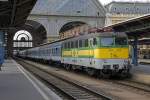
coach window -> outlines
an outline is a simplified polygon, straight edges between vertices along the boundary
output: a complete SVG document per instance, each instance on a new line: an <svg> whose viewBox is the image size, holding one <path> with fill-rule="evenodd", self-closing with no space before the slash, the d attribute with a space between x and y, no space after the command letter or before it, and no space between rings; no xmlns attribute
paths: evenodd
<svg viewBox="0 0 150 100"><path fill-rule="evenodd" d="M66 49L68 49L68 41L66 44Z"/></svg>
<svg viewBox="0 0 150 100"><path fill-rule="evenodd" d="M82 47L85 47L85 40L82 40Z"/></svg>
<svg viewBox="0 0 150 100"><path fill-rule="evenodd" d="M58 48L56 48L56 55L58 55Z"/></svg>
<svg viewBox="0 0 150 100"><path fill-rule="evenodd" d="M69 42L69 45L71 49L71 42Z"/></svg>
<svg viewBox="0 0 150 100"><path fill-rule="evenodd" d="M68 42L68 49L70 49L70 42Z"/></svg>
<svg viewBox="0 0 150 100"><path fill-rule="evenodd" d="M53 51L52 55L53 54L54 55L54 47L52 51Z"/></svg>
<svg viewBox="0 0 150 100"><path fill-rule="evenodd" d="M64 50L65 48L65 42L64 44Z"/></svg>
<svg viewBox="0 0 150 100"><path fill-rule="evenodd" d="M51 50L51 56L53 53L52 48Z"/></svg>
<svg viewBox="0 0 150 100"><path fill-rule="evenodd" d="M51 50L52 56L53 54L53 47Z"/></svg>
<svg viewBox="0 0 150 100"><path fill-rule="evenodd" d="M54 48L54 57L56 54L56 48Z"/></svg>
<svg viewBox="0 0 150 100"><path fill-rule="evenodd" d="M67 49L67 43L65 43L65 49Z"/></svg>
<svg viewBox="0 0 150 100"><path fill-rule="evenodd" d="M53 57L55 54L55 48L53 48Z"/></svg>
<svg viewBox="0 0 150 100"><path fill-rule="evenodd" d="M64 43L62 43L62 47L64 50Z"/></svg>
<svg viewBox="0 0 150 100"><path fill-rule="evenodd" d="M66 42L65 45L65 49L69 48L68 47L68 42Z"/></svg>

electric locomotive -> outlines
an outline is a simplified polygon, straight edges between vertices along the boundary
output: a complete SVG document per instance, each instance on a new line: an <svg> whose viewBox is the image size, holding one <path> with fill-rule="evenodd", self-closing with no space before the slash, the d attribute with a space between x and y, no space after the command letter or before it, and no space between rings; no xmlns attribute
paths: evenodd
<svg viewBox="0 0 150 100"><path fill-rule="evenodd" d="M103 32L99 33L87 34L85 35L73 38L63 41L62 46L62 59L61 63L63 63L67 69L71 69L71 68L75 69L78 68L84 70L89 74L92 75L99 74L99 76L105 76L120 75L125 76L129 75L129 72L131 67L129 59L129 48L127 35L124 33L106 32Z"/></svg>

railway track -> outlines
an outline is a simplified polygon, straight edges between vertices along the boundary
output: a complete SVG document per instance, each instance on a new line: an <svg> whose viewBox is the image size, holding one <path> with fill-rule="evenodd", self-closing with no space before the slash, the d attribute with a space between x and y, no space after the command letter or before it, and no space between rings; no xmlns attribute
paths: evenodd
<svg viewBox="0 0 150 100"><path fill-rule="evenodd" d="M80 84L72 81L73 80L64 79L66 78L57 75L53 73L49 73L37 67L35 67L35 65L30 64L26 62L20 61L21 60L17 61L24 67L35 75L37 76L48 83L49 84L53 86L63 93L63 94L67 95L69 99L74 100L112 100L112 98L105 95L101 93L93 91L94 90L91 90L83 85Z"/></svg>
<svg viewBox="0 0 150 100"><path fill-rule="evenodd" d="M149 86L145 84L140 83L129 80L125 80L123 81L114 81L113 83L124 86L136 89L142 91L149 93L150 93L150 86Z"/></svg>

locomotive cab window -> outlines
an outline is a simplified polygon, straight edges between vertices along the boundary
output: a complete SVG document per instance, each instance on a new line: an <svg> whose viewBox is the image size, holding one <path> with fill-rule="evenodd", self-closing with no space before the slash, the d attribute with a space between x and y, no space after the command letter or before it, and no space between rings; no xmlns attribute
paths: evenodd
<svg viewBox="0 0 150 100"><path fill-rule="evenodd" d="M115 40L115 45L127 45L128 42L126 37L116 37Z"/></svg>
<svg viewBox="0 0 150 100"><path fill-rule="evenodd" d="M114 44L114 38L112 37L102 37L101 40L101 45L104 46L113 46Z"/></svg>

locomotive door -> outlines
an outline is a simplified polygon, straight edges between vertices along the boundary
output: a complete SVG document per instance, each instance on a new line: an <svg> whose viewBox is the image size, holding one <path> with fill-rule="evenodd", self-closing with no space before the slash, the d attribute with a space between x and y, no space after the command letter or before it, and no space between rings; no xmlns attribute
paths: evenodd
<svg viewBox="0 0 150 100"><path fill-rule="evenodd" d="M93 66L93 61L94 51L93 38L90 38L89 41L89 58L90 66Z"/></svg>
<svg viewBox="0 0 150 100"><path fill-rule="evenodd" d="M76 65L77 63L78 51L78 41L74 41L73 43L72 56L72 63Z"/></svg>

